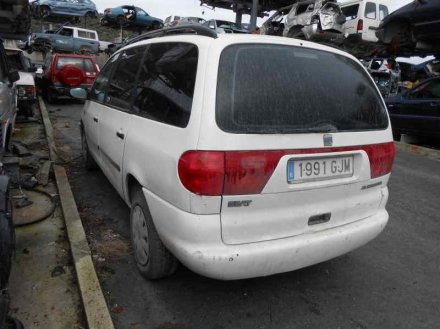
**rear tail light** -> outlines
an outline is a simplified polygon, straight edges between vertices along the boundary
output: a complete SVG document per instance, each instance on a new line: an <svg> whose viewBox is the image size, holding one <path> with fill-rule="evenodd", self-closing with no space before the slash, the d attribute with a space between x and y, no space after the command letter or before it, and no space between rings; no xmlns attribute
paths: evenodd
<svg viewBox="0 0 440 329"><path fill-rule="evenodd" d="M392 69L392 65L388 63L387 65L386 63L386 67L390 70Z"/></svg>
<svg viewBox="0 0 440 329"><path fill-rule="evenodd" d="M35 86L30 86L25 88L25 93L29 95L33 95L36 94L36 90Z"/></svg>
<svg viewBox="0 0 440 329"><path fill-rule="evenodd" d="M357 32L359 33L363 32L363 20L361 19L358 20L357 28Z"/></svg>
<svg viewBox="0 0 440 329"><path fill-rule="evenodd" d="M361 146L294 150L246 151L233 151L229 152L215 151L187 151L181 157L178 164L178 174L183 185L194 194L210 196L233 195L260 194L272 175L281 158L286 155L344 152L363 150L367 153L370 162L371 178L376 178L387 174L391 172L395 154L394 143Z"/></svg>

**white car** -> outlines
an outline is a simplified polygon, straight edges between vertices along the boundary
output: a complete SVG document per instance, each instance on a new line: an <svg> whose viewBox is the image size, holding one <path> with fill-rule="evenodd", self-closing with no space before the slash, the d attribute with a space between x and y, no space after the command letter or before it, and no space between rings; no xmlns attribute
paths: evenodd
<svg viewBox="0 0 440 329"><path fill-rule="evenodd" d="M339 4L343 14L346 16L346 21L344 27L345 35L349 40L353 41L378 42L378 38L376 36L376 31L379 26L381 21L387 16L389 16L388 1L366 0L357 0L341 3Z"/></svg>
<svg viewBox="0 0 440 329"><path fill-rule="evenodd" d="M98 165L131 209L131 231L135 257L140 272L151 280L173 274L178 260L193 271L208 277L227 280L265 276L301 268L337 257L365 244L377 236L387 224L388 183L395 153L390 123L384 102L373 81L357 59L339 50L300 40L267 36L241 35L219 35L201 26L206 35L182 34L153 38L130 44L113 55L102 70L88 96L81 121L84 159L88 168ZM78 98L86 98L86 90L76 89L70 93Z"/></svg>

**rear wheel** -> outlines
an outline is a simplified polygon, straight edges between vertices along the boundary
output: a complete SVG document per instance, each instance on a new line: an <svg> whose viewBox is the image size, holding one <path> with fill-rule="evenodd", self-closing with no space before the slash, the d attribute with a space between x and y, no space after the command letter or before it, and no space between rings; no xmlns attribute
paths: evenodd
<svg viewBox="0 0 440 329"><path fill-rule="evenodd" d="M131 236L136 263L139 270L144 277L148 279L160 279L172 275L176 270L178 263L177 259L168 251L161 241L153 223L149 209L140 186L133 191L131 211L130 215L131 229Z"/></svg>

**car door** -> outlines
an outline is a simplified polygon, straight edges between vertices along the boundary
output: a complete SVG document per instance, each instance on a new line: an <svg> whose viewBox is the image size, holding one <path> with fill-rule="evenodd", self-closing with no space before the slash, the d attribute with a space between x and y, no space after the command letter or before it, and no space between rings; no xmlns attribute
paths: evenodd
<svg viewBox="0 0 440 329"><path fill-rule="evenodd" d="M132 101L136 83L137 74L141 65L146 46L140 46L131 48L120 52L109 82L104 101L104 108L99 118L99 134L100 158L101 168L109 180L119 193L123 197L122 180L122 167L125 141L129 133Z"/></svg>
<svg viewBox="0 0 440 329"><path fill-rule="evenodd" d="M435 136L440 137L440 79L435 79L422 84L408 93L406 97L407 100L401 106L398 124L402 131L419 135L428 136L426 137Z"/></svg>
<svg viewBox="0 0 440 329"><path fill-rule="evenodd" d="M73 50L74 41L73 37L74 31L72 28L69 28L65 27L67 28L62 28L58 33L52 36L52 37L54 41L54 46L57 50L62 51L69 51Z"/></svg>
<svg viewBox="0 0 440 329"><path fill-rule="evenodd" d="M105 108L104 103L106 91L108 87L110 77L120 54L117 54L111 58L103 68L96 80L89 94L89 98L84 107L84 111L82 117L82 122L88 148L97 162L101 164L99 153L99 120L103 111L105 112Z"/></svg>
<svg viewBox="0 0 440 329"><path fill-rule="evenodd" d="M378 27L380 22L379 18L378 5L374 2L369 1L365 3L364 21L363 28L363 41L377 42L378 40L375 34L376 30Z"/></svg>
<svg viewBox="0 0 440 329"><path fill-rule="evenodd" d="M5 145L7 133L7 127L11 124L13 124L14 116L16 108L16 91L15 86L11 86L11 85L8 79L8 67L3 49L0 49L0 111L1 139L1 152L3 152Z"/></svg>

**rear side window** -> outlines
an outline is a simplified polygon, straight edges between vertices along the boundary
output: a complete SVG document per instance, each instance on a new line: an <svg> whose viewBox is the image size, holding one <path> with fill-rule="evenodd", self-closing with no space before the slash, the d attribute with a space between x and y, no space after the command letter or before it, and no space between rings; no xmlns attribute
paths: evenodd
<svg viewBox="0 0 440 329"><path fill-rule="evenodd" d="M353 5L341 8L342 12L346 17L346 19L347 21L355 19L358 17L359 5L360 4L355 4L357 5Z"/></svg>
<svg viewBox="0 0 440 329"><path fill-rule="evenodd" d="M69 65L73 65L77 67L86 72L95 72L96 70L95 66L93 65L93 61L89 58L75 58L63 57L59 57L58 59L56 68L59 70L64 66Z"/></svg>
<svg viewBox="0 0 440 329"><path fill-rule="evenodd" d="M383 5L379 5L379 19L382 20L387 16L389 15L389 11L387 6Z"/></svg>
<svg viewBox="0 0 440 329"><path fill-rule="evenodd" d="M376 19L376 4L374 3L368 2L366 3L365 12L365 17L369 19Z"/></svg>
<svg viewBox="0 0 440 329"><path fill-rule="evenodd" d="M148 50L145 60L142 65L136 88L136 94L133 106L133 111L143 117L160 122L179 127L186 127L189 121L192 106L195 83L197 71L198 57L198 48L194 45L186 43L159 43L157 44L152 44Z"/></svg>
<svg viewBox="0 0 440 329"><path fill-rule="evenodd" d="M273 134L376 130L388 128L388 121L386 110L374 84L361 65L344 56L322 51L291 46L271 45L233 45L225 49L221 55L218 74L216 109L216 120L219 127L226 132L237 133Z"/></svg>
<svg viewBox="0 0 440 329"><path fill-rule="evenodd" d="M122 52L117 63L115 68L107 90L106 100L105 103L122 110L129 111L131 108L131 104L134 88L135 90L137 73L139 70L146 47L133 47L135 48L130 48Z"/></svg>
<svg viewBox="0 0 440 329"><path fill-rule="evenodd" d="M95 40L97 39L96 36L95 32L80 30L78 30L78 37L83 38Z"/></svg>

